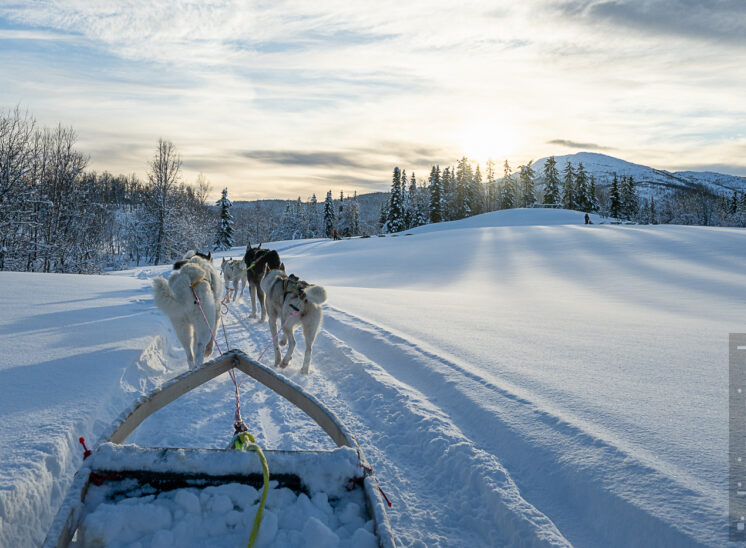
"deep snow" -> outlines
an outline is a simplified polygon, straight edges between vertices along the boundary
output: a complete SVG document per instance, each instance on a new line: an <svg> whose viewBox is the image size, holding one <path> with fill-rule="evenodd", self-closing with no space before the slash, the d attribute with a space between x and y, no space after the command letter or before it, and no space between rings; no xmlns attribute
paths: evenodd
<svg viewBox="0 0 746 548"><path fill-rule="evenodd" d="M399 542L405 546L585 545L725 545L727 537L727 333L743 331L746 230L729 228L582 225L582 213L548 210L511 210L418 229L409 236L332 241L320 240L275 243L289 270L326 287L325 326L315 345L310 376L299 374L303 341L285 374L325 402L357 436L394 506L388 511ZM168 272L169 266L142 268L101 277L0 273L6 289L2 298L0 384L0 546L38 545L82 456L76 438L84 434L91 444L130 401L185 369L184 356L165 318L151 305L150 278ZM224 448L231 435L233 406L230 380L224 376L181 398L144 422L128 441L144 445ZM244 417L260 443L271 449L332 448L322 431L281 398L246 381L242 401ZM231 345L257 357L269 342L268 327L248 319L249 304L233 305L225 323ZM271 364L271 350L261 361Z"/></svg>

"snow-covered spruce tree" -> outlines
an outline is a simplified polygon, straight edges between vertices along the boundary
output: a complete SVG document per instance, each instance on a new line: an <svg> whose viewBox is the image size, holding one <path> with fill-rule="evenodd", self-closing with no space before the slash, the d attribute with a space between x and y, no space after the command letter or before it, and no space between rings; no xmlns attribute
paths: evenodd
<svg viewBox="0 0 746 548"><path fill-rule="evenodd" d="M520 166L520 188L521 196L520 201L521 207L531 207L536 202L536 198L534 186L534 172L532 168L532 161L530 161L524 166Z"/></svg>
<svg viewBox="0 0 746 548"><path fill-rule="evenodd" d="M442 210L443 220L446 221L454 220L456 217L456 207L457 203L456 196L456 189L455 172L454 168L451 166L444 169L442 175L442 200L443 206Z"/></svg>
<svg viewBox="0 0 746 548"><path fill-rule="evenodd" d="M621 206L621 214L628 220L633 220L638 217L639 205L639 198L635 188L633 179L630 175L623 178L620 190Z"/></svg>
<svg viewBox="0 0 746 548"><path fill-rule="evenodd" d="M470 194L470 199L469 199L471 211L471 215L477 215L483 213L485 210L485 189L482 180L482 176L479 164L477 163L471 182L469 196Z"/></svg>
<svg viewBox="0 0 746 548"><path fill-rule="evenodd" d="M500 209L508 209L516 207L516 195L512 172L509 164L507 160L504 161L504 174L500 184L500 192L499 197Z"/></svg>
<svg viewBox="0 0 746 548"><path fill-rule="evenodd" d="M336 219L335 217L334 208L331 190L330 189L327 193L324 205L324 235L328 238L333 237L335 226Z"/></svg>
<svg viewBox="0 0 746 548"><path fill-rule="evenodd" d="M600 210L600 206L599 199L597 192L595 180L595 177L592 173L589 181L588 192L590 200L590 211L597 214Z"/></svg>
<svg viewBox="0 0 746 548"><path fill-rule="evenodd" d="M402 186L401 173L398 167L395 167L393 171L391 193L389 203L387 210L387 216L384 231L390 233L398 232L404 229L404 216L402 200Z"/></svg>
<svg viewBox="0 0 746 548"><path fill-rule="evenodd" d="M430 198L427 186L423 183L417 190L415 221L415 226L421 226L428 223L429 215L429 204Z"/></svg>
<svg viewBox="0 0 746 548"><path fill-rule="evenodd" d="M404 222L405 230L416 226L417 212L417 193L418 193L415 173L412 172L409 183L404 202L405 211L404 212ZM406 181L402 180L402 186L404 188Z"/></svg>
<svg viewBox="0 0 746 548"><path fill-rule="evenodd" d="M562 193L562 206L566 209L577 209L575 184L574 182L575 176L572 164L568 161L563 172L564 173Z"/></svg>
<svg viewBox="0 0 746 548"><path fill-rule="evenodd" d="M430 222L433 223L441 222L443 218L442 184L439 166L434 165L431 170L429 179L430 199Z"/></svg>
<svg viewBox="0 0 746 548"><path fill-rule="evenodd" d="M620 194L618 178L616 173L614 173L612 183L610 190L609 199L610 200L609 207L609 213L612 218L620 218L622 214L622 206Z"/></svg>
<svg viewBox="0 0 746 548"><path fill-rule="evenodd" d="M457 165L456 175L455 219L461 219L472 215L473 210L472 195L472 189L473 171L467 157L462 156Z"/></svg>
<svg viewBox="0 0 746 548"><path fill-rule="evenodd" d="M486 198L485 209L487 212L491 211L495 211L498 207L499 198L497 182L495 176L495 162L491 158L487 160L486 169Z"/></svg>
<svg viewBox="0 0 746 548"><path fill-rule="evenodd" d="M575 200L577 209L584 212L590 212L591 208L591 202L587 172L586 171L581 161L578 165L575 175Z"/></svg>
<svg viewBox="0 0 746 548"><path fill-rule="evenodd" d="M554 156L550 156L544 164L544 184L545 182L543 203L547 205L561 205L559 172L556 166L556 161Z"/></svg>
<svg viewBox="0 0 746 548"><path fill-rule="evenodd" d="M233 238L234 228L234 220L230 212L233 203L227 198L227 188L223 188L220 200L216 200L216 204L220 209L216 239L214 244L213 249L219 251L224 251L230 249L234 244Z"/></svg>
<svg viewBox="0 0 746 548"><path fill-rule="evenodd" d="M307 237L312 238L320 237L322 233L322 218L319 210L318 203L315 193L314 192L308 204L307 217Z"/></svg>

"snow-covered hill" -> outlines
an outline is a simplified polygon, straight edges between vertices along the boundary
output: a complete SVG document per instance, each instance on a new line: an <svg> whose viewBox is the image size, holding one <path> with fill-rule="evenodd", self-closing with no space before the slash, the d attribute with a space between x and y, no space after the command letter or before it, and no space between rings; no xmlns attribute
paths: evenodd
<svg viewBox="0 0 746 548"><path fill-rule="evenodd" d="M661 546L726 545L727 533L728 333L744 331L746 272L746 229L673 226L583 225L581 214L559 210L512 210L422 228L408 236L343 240L307 240L275 244L289 270L328 289L324 328L315 345L310 376L299 374L301 348L285 374L325 402L356 433L393 504L389 516L401 546ZM0 327L0 546L37 546L83 454L76 437L84 434L91 445L129 401L186 369L182 352L167 321L152 305L149 280L170 270L168 266L142 268L106 276L45 275L1 273ZM224 447L232 433L232 385L226 376L207 384L149 417L129 440L142 445ZM331 444L318 427L282 399L247 381L242 396L243 416L261 443L270 448L328 448ZM249 304L233 305L225 320L230 345L258 357L270 341L268 328L248 318ZM241 247L226 255L241 256Z"/></svg>
<svg viewBox="0 0 746 548"><path fill-rule="evenodd" d="M575 168L581 162L588 173L595 175L597 182L603 186L610 183L614 173L620 176L632 176L643 194L659 194L676 188L690 189L703 185L714 192L723 193L729 193L736 189L740 192L746 190L746 177L742 177L710 172L697 172L691 171L671 172L633 163L617 158L599 153L581 152L573 154L555 157L558 169L562 172L569 161ZM534 163L534 170L537 175L542 174L547 158L541 158Z"/></svg>

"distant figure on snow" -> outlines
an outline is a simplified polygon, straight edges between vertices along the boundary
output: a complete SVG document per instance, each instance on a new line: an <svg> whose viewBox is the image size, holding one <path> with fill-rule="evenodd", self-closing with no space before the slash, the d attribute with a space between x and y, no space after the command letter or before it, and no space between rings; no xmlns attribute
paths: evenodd
<svg viewBox="0 0 746 548"><path fill-rule="evenodd" d="M588 213L586 213L585 216L585 224L594 224L591 221Z"/></svg>
<svg viewBox="0 0 746 548"><path fill-rule="evenodd" d="M342 238L340 238L336 229L336 227L333 231L333 239L335 240L339 240Z"/></svg>

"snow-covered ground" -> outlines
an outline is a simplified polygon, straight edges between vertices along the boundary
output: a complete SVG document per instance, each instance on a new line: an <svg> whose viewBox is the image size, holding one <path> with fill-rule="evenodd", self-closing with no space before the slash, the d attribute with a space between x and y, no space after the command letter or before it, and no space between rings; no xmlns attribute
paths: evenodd
<svg viewBox="0 0 746 548"><path fill-rule="evenodd" d="M746 230L727 228L583 225L581 213L548 210L514 210L418 229L409 236L332 241L312 240L274 243L289 270L326 287L325 324L315 346L310 376L299 374L303 341L285 374L325 402L357 436L393 505L388 514L402 546L574 545L578 546L725 545L727 540L727 391L728 333L744 331L746 272ZM141 268L102 277L0 273L4 289L0 305L0 546L33 546L40 542L83 454L76 437L86 435L90 446L129 402L185 369L184 356L166 319L152 306L150 278L169 271L167 266ZM185 396L147 419L128 441L144 445L223 448L232 435L232 384L226 375ZM260 443L270 449L332 448L331 441L302 413L270 392L246 380L242 396L243 416ZM270 341L268 327L248 318L248 302L234 304L225 320L230 345L257 357ZM271 363L271 348L261 362Z"/></svg>

